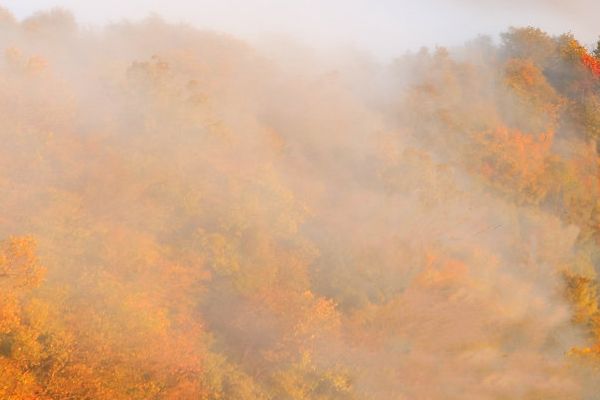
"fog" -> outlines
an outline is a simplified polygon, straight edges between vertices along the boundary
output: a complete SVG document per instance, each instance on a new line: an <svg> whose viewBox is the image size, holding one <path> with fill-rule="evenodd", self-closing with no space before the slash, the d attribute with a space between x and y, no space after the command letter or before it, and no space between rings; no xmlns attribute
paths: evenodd
<svg viewBox="0 0 600 400"><path fill-rule="evenodd" d="M594 39L590 20L597 5L574 2L567 12L559 2L492 3L463 1L445 2L300 2L284 7L281 2L195 2L59 3L69 9L43 9L57 3L7 1L0 18L0 285L0 398L13 399L514 399L598 399L600 344L600 311L596 284L600 247L600 184L598 180L600 127L600 58L583 46ZM514 27L533 24L548 30Z"/></svg>
<svg viewBox="0 0 600 400"><path fill-rule="evenodd" d="M496 36L510 26L536 26L552 34L572 32L585 44L594 44L598 36L596 16L600 13L600 4L593 0L578 0L566 2L559 0L528 0L518 1L486 0L425 0L421 1L399 0L292 0L288 1L270 0L134 0L126 1L108 0L101 2L82 0L6 0L1 3L21 19L41 9L64 7L72 11L80 23L89 26L99 26L124 19L137 20L147 17L151 13L157 13L170 22L191 24L197 27L220 31L257 40L269 35L287 35L311 47L330 49L337 46L356 47L384 59L392 58L408 50L416 50L422 46L457 46L480 34Z"/></svg>

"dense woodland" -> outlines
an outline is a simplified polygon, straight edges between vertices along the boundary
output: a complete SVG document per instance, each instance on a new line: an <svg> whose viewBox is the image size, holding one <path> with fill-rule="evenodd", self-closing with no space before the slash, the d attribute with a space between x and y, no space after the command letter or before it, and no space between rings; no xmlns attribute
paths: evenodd
<svg viewBox="0 0 600 400"><path fill-rule="evenodd" d="M600 306L597 280L600 258L600 49L586 48L570 33L555 37L533 27L509 29L496 40L481 36L459 48L422 49L383 65L358 52L325 57L293 43L250 44L229 36L163 22L157 17L95 29L78 26L68 11L52 10L18 21L3 9L0 22L0 398L8 400L127 399L277 400L504 399L597 399L600 382Z"/></svg>

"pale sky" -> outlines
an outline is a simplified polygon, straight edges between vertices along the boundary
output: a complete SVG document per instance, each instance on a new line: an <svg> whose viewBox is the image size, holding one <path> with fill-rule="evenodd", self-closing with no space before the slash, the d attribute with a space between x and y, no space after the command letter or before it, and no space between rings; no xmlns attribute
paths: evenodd
<svg viewBox="0 0 600 400"><path fill-rule="evenodd" d="M397 55L408 49L416 49L423 45L457 45L482 33L494 35L510 26L534 25L555 34L571 31L585 44L593 44L600 33L600 0L372 0L101 0L0 0L0 4L7 8L19 18L24 18L36 11L58 6L71 10L81 24L95 26L127 19L137 20L155 11L168 21L188 23L198 27L223 31L240 36L253 37L273 33L285 33L311 46L349 45L386 57Z"/></svg>

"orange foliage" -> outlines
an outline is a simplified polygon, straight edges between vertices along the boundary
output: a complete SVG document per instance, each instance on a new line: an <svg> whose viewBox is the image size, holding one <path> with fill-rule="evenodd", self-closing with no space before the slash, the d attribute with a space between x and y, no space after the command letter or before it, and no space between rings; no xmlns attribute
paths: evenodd
<svg viewBox="0 0 600 400"><path fill-rule="evenodd" d="M600 78L600 60L586 52L581 55L581 61L595 77Z"/></svg>
<svg viewBox="0 0 600 400"><path fill-rule="evenodd" d="M549 188L545 181L546 177L549 156L553 138L553 132L548 132L536 136L502 127L473 135L474 147L471 156L472 167L487 180L489 184L508 194L514 195L522 201L537 203L546 195Z"/></svg>
<svg viewBox="0 0 600 400"><path fill-rule="evenodd" d="M395 69L361 72L359 64L325 79L310 68L283 72L249 46L234 39L150 20L108 28L105 41L78 33L70 14L54 12L11 25L20 48L7 48L0 70L0 237L23 231L33 236L9 238L0 244L0 399L233 400L290 400L578 398L579 377L570 370L561 354L572 345L571 323L583 327L588 340L580 353L600 354L600 312L594 266L600 247L600 238L599 159L595 143L598 102L595 84L587 85L589 105L564 88L576 87L584 71L579 62L562 63L557 41L536 28L514 29L503 36L503 46L465 50L464 62L446 49L405 56L396 67L410 71L407 78ZM565 103L584 110L585 135L562 113ZM585 54L580 61L600 78L600 62ZM372 77L393 74L391 89ZM576 41L568 40L568 54L580 54ZM410 87L408 96L396 95L404 85ZM566 284L565 297L556 288Z"/></svg>

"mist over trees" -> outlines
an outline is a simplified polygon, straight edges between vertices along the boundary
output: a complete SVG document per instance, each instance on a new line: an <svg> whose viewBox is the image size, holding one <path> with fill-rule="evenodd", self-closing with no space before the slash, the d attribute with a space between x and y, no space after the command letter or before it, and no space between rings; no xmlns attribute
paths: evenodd
<svg viewBox="0 0 600 400"><path fill-rule="evenodd" d="M596 272L600 262L600 51L583 47L570 33L555 37L533 27L507 29L498 42L481 36L459 48L422 49L383 66L360 54L339 54L326 59L292 43L260 47L226 35L163 22L157 17L94 29L80 27L69 12L51 9L18 22L6 9L0 11L0 399L93 399L380 400L397 399L597 399L600 382L600 307Z"/></svg>

